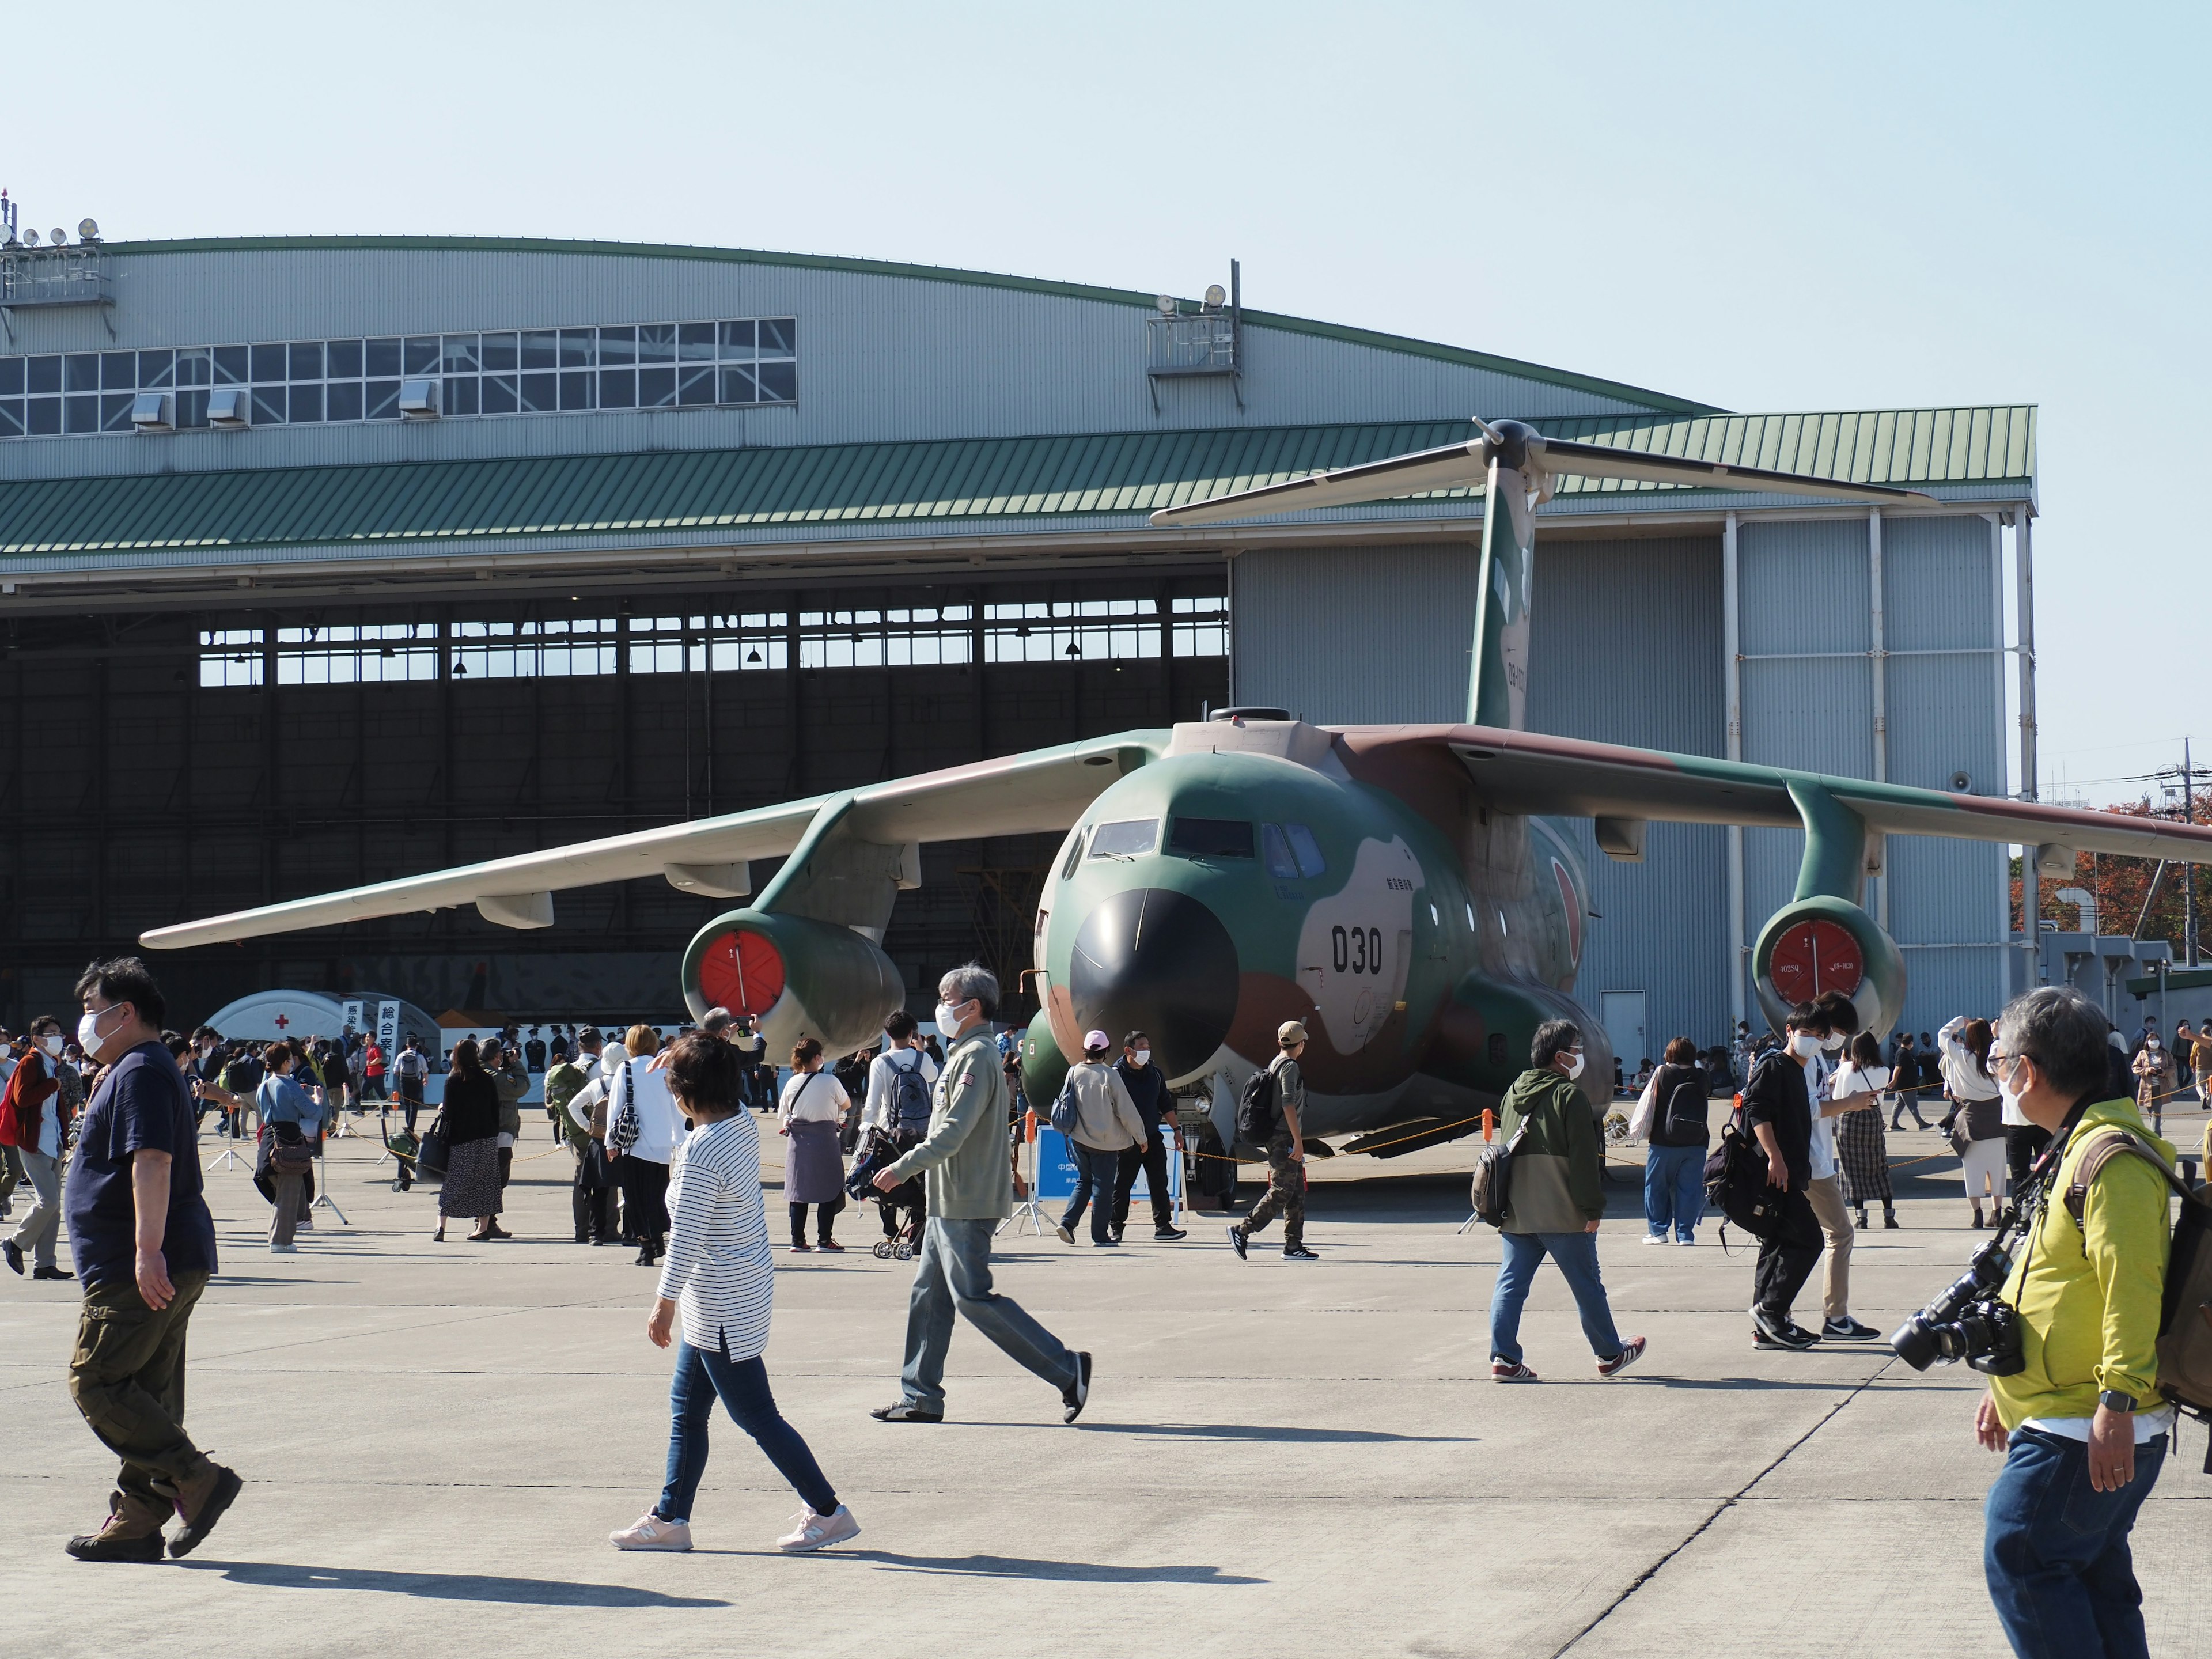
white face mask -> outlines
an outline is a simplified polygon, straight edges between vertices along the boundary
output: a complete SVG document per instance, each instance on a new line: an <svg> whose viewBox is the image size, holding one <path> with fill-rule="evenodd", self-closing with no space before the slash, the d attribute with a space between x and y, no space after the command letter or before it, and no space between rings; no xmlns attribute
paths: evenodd
<svg viewBox="0 0 2212 1659"><path fill-rule="evenodd" d="M1839 1034L1832 1034L1821 1040L1820 1046L1825 1052L1832 1053L1840 1051L1844 1047L1844 1037Z"/></svg>
<svg viewBox="0 0 2212 1659"><path fill-rule="evenodd" d="M1821 1045L1818 1037L1812 1031L1800 1030L1791 1034L1789 1040L1789 1051L1802 1059L1809 1060L1820 1050Z"/></svg>
<svg viewBox="0 0 2212 1659"><path fill-rule="evenodd" d="M47 1054L58 1057L62 1054L65 1041L59 1032L46 1034L40 1039L41 1047Z"/></svg>
<svg viewBox="0 0 2212 1659"><path fill-rule="evenodd" d="M1132 1062L1137 1068L1143 1068L1151 1063L1151 1050L1147 1048L1140 1048L1132 1051Z"/></svg>
<svg viewBox="0 0 2212 1659"><path fill-rule="evenodd" d="M1567 1057L1567 1066L1565 1075L1571 1079L1578 1079L1584 1069L1585 1057L1581 1052L1571 1052Z"/></svg>
<svg viewBox="0 0 2212 1659"><path fill-rule="evenodd" d="M2147 1047L2154 1051L2161 1047L2161 1040L2154 1036L2147 1040Z"/></svg>
<svg viewBox="0 0 2212 1659"><path fill-rule="evenodd" d="M2010 1074L2011 1079L2021 1079L2021 1087L2015 1088L2014 1082L2001 1077L1997 1082L2004 1104L2016 1109L2024 1111L2023 1103L2026 1085L2024 1069L2015 1062Z"/></svg>
<svg viewBox="0 0 2212 1659"><path fill-rule="evenodd" d="M109 1009L82 1014L77 1030L77 1039L81 1049L87 1054L94 1054L102 1041L99 1034L100 1023L107 1012L114 1012L118 1005L112 1005Z"/></svg>
<svg viewBox="0 0 2212 1659"><path fill-rule="evenodd" d="M955 1006L940 1002L933 1010L933 1018L941 1037L950 1038L960 1022L957 1009Z"/></svg>

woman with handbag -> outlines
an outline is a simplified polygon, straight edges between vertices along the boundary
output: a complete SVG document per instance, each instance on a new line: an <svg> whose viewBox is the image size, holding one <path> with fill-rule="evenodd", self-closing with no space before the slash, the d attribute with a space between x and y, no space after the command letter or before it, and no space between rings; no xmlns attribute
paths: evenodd
<svg viewBox="0 0 2212 1659"><path fill-rule="evenodd" d="M665 1073L646 1064L660 1050L661 1040L656 1029L641 1024L629 1028L623 1039L627 1059L619 1055L608 1071L608 1112L605 1146L623 1196L623 1223L626 1234L641 1245L635 1265L652 1267L663 1256L668 1225L665 1196L671 1164L684 1133L684 1125L668 1088Z"/></svg>
<svg viewBox="0 0 2212 1659"><path fill-rule="evenodd" d="M1951 1141L1963 1164L1966 1196L1972 1210L1972 1227L1978 1230L1992 1224L2003 1203L2005 1183L2005 1139L2000 1089L1986 1068L1993 1034L1989 1021L1961 1016L1953 1018L1936 1034L1943 1081L1956 1106L1950 1130ZM1990 1196L1990 1218L1985 1223L1982 1200L1985 1185Z"/></svg>
<svg viewBox="0 0 2212 1659"><path fill-rule="evenodd" d="M466 1038L455 1047L446 1082L443 1103L431 1134L443 1138L447 1149L445 1172L439 1195L439 1221L433 1241L444 1243L446 1221L454 1216L475 1218L477 1225L468 1237L472 1243L511 1237L498 1228L499 1171L497 1152L501 1100L493 1080L482 1066L478 1044Z"/></svg>
<svg viewBox="0 0 2212 1659"><path fill-rule="evenodd" d="M851 1106L850 1096L835 1075L823 1068L822 1043L807 1036L792 1052L792 1075L784 1087L780 1109L780 1133L791 1139L784 1184L794 1253L806 1253L811 1249L842 1254L832 1236L835 1216L843 1206L845 1170L840 1129ZM817 1244L810 1248L805 1236L806 1212L810 1205L817 1206Z"/></svg>
<svg viewBox="0 0 2212 1659"><path fill-rule="evenodd" d="M270 1253L297 1254L295 1234L306 1208L307 1179L313 1166L314 1144L323 1112L293 1076L305 1058L298 1043L287 1041L272 1044L266 1052L267 1072L256 1091L255 1104L260 1121L258 1176L268 1182L275 1210L269 1232Z"/></svg>

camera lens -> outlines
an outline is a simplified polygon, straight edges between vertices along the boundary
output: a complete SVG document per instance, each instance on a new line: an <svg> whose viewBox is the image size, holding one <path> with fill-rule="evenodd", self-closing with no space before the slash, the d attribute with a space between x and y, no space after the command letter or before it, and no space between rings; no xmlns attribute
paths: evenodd
<svg viewBox="0 0 2212 1659"><path fill-rule="evenodd" d="M1896 1354L1916 1370L1926 1370L1940 1355L1936 1328L1932 1328L1922 1315L1915 1315L1890 1338L1890 1345Z"/></svg>

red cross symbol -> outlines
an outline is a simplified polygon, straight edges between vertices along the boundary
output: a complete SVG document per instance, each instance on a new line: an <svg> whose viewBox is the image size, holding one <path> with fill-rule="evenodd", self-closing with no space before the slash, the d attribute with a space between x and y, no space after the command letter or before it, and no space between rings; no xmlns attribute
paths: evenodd
<svg viewBox="0 0 2212 1659"><path fill-rule="evenodd" d="M287 1028L290 1023L288 1017L280 1013L273 1022L276 1028L281 1031Z"/></svg>

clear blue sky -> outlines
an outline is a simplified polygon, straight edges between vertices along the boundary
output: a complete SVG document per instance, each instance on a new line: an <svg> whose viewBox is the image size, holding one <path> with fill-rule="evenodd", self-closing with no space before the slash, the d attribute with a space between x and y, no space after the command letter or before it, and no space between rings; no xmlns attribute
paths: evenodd
<svg viewBox="0 0 2212 1659"><path fill-rule="evenodd" d="M2106 801L2135 793L2115 780L2176 759L2184 733L2211 738L2212 602L2192 422L2205 404L2208 114L2205 9L1990 6L1313 5L269 5L28 8L10 18L10 70L20 92L0 175L40 228L94 215L112 237L386 232L512 234L711 243L949 264L1192 295L1241 257L1250 304L1528 357L1751 410L2033 401L2041 405L2042 518L2037 527L2044 787Z"/></svg>

